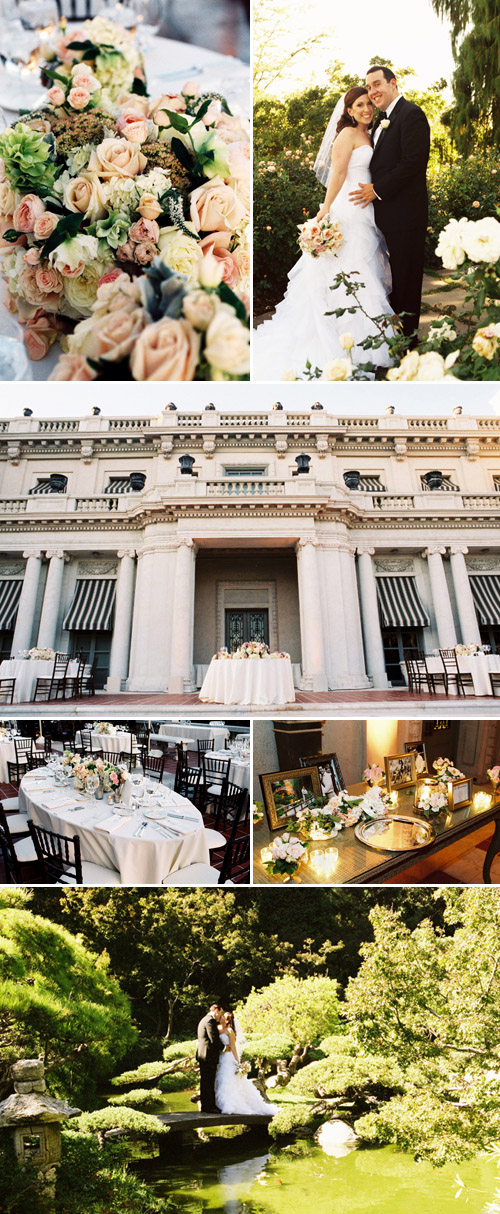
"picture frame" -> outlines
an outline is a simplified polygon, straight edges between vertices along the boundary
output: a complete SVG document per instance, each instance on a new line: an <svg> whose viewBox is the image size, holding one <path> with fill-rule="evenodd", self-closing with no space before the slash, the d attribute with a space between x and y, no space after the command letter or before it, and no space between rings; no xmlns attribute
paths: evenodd
<svg viewBox="0 0 500 1214"><path fill-rule="evenodd" d="M472 777L462 777L462 778L448 781L448 807L450 811L458 810L471 804L472 800Z"/></svg>
<svg viewBox="0 0 500 1214"><path fill-rule="evenodd" d="M404 749L405 753L415 752L416 755L420 755L422 757L424 765L423 769L417 773L418 776L427 774L428 770L428 767L426 751L426 746L424 741L418 742L404 742Z"/></svg>
<svg viewBox="0 0 500 1214"><path fill-rule="evenodd" d="M338 758L335 752L311 755L299 759L301 768L309 767L313 766L317 767L320 781L321 795L327 797L338 794L346 788L345 782L342 774Z"/></svg>
<svg viewBox="0 0 500 1214"><path fill-rule="evenodd" d="M259 776L264 804L266 809L270 830L290 830L293 834L294 808L304 807L322 797L319 774L316 765L289 770L266 773Z"/></svg>
<svg viewBox="0 0 500 1214"><path fill-rule="evenodd" d="M411 751L393 755L385 756L384 760L386 777L386 784L388 792L412 787L416 785L416 772L415 753L413 749Z"/></svg>

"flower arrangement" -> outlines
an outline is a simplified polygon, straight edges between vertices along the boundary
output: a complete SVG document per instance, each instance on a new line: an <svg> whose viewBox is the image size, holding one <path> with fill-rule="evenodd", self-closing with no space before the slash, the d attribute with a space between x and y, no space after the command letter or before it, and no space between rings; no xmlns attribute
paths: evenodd
<svg viewBox="0 0 500 1214"><path fill-rule="evenodd" d="M262 821L264 816L264 807L262 802L258 801L254 801L252 808L253 822L256 823Z"/></svg>
<svg viewBox="0 0 500 1214"><path fill-rule="evenodd" d="M270 652L268 645L263 642L252 641L244 643L235 650L231 652L224 646L214 655L214 660L221 660L233 658L237 660L260 659L268 659L289 658L290 656L286 651L278 651Z"/></svg>
<svg viewBox="0 0 500 1214"><path fill-rule="evenodd" d="M75 781L75 787L84 787L88 775L97 775L104 791L117 791L125 782L127 778L127 772L123 769L98 758L89 757L84 759L79 755L69 750L65 750L63 758L63 765L71 768L71 773Z"/></svg>
<svg viewBox="0 0 500 1214"><path fill-rule="evenodd" d="M363 771L363 778L369 785L374 786L380 783L383 778L384 774L383 770L377 764L373 763Z"/></svg>
<svg viewBox="0 0 500 1214"><path fill-rule="evenodd" d="M32 647L31 649L18 651L18 656L24 658L35 660L49 661L55 659L55 651L51 648Z"/></svg>
<svg viewBox="0 0 500 1214"><path fill-rule="evenodd" d="M235 1070L236 1077L237 1076L247 1077L251 1070L251 1066L250 1062L246 1061L240 1061Z"/></svg>
<svg viewBox="0 0 500 1214"><path fill-rule="evenodd" d="M496 765L489 769L488 769L486 773L496 792L497 787L500 782L500 765Z"/></svg>
<svg viewBox="0 0 500 1214"><path fill-rule="evenodd" d="M338 833L341 829L355 825L362 818L376 818L388 815L392 802L389 794L377 787L371 787L364 795L353 796L344 790L325 801L316 801L314 805L296 811L296 823L309 834L326 837Z"/></svg>
<svg viewBox="0 0 500 1214"><path fill-rule="evenodd" d="M243 121L231 114L224 98L214 93L198 95L196 84L188 83L181 93L148 98L141 61L130 33L104 19L95 17L77 32L58 40L45 76L53 82L43 106L0 134L0 240L10 310L18 312L30 358L41 360L58 337L63 350L50 379L220 380L245 379L249 374L249 132Z"/></svg>
<svg viewBox="0 0 500 1214"><path fill-rule="evenodd" d="M456 780L464 777L464 773L459 770L452 762L450 759L438 757L433 763L433 766L437 773L438 778L441 780Z"/></svg>
<svg viewBox="0 0 500 1214"><path fill-rule="evenodd" d="M321 255L335 256L343 241L343 236L338 223L328 217L319 220L312 218L298 226L299 234L298 243L301 251L315 258Z"/></svg>
<svg viewBox="0 0 500 1214"><path fill-rule="evenodd" d="M267 872L271 875L292 876L307 854L307 844L303 845L297 837L285 832L281 837L274 838L271 845L271 857L265 864Z"/></svg>
<svg viewBox="0 0 500 1214"><path fill-rule="evenodd" d="M98 721L93 723L92 727L92 731L104 735L114 735L116 731L115 727L112 722L104 721Z"/></svg>
<svg viewBox="0 0 500 1214"><path fill-rule="evenodd" d="M439 813L443 809L448 808L448 794L447 785L440 780L432 785L422 785L419 790L418 799L415 806L415 810L428 818Z"/></svg>

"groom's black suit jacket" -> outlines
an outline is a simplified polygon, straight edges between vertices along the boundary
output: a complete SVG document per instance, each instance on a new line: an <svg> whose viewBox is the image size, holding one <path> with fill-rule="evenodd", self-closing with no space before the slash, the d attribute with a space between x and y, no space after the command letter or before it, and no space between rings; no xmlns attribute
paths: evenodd
<svg viewBox="0 0 500 1214"><path fill-rule="evenodd" d="M428 204L426 184L426 172L430 148L430 128L423 109L401 97L390 114L389 127L381 132L375 144L370 169L374 189L380 200L374 200L376 224L385 235L394 227L404 227L406 231L418 228L425 230L427 225ZM374 129L374 134L378 127L378 122Z"/></svg>
<svg viewBox="0 0 500 1214"><path fill-rule="evenodd" d="M220 1039L215 1018L209 1013L199 1022L197 1030L197 1050L196 1057L199 1062L203 1062L211 1064L216 1068L220 1052L225 1048Z"/></svg>

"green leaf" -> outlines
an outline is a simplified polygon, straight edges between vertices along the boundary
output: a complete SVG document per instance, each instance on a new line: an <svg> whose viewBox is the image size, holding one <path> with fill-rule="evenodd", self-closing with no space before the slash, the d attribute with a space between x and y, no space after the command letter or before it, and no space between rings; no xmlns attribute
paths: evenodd
<svg viewBox="0 0 500 1214"><path fill-rule="evenodd" d="M204 116L207 112L210 106L212 99L208 96L199 108L196 113L196 120L198 121L202 120Z"/></svg>
<svg viewBox="0 0 500 1214"><path fill-rule="evenodd" d="M16 242L20 235L21 234L13 229L7 229L3 234L2 239L3 239L9 242Z"/></svg>
<svg viewBox="0 0 500 1214"><path fill-rule="evenodd" d="M43 247L43 256L45 257L67 239L76 236L80 230L83 218L82 214L78 213L63 216L59 221L54 231L45 243Z"/></svg>
<svg viewBox="0 0 500 1214"><path fill-rule="evenodd" d="M182 142L174 137L171 142L171 148L174 153L181 164L185 168L191 173L193 171L194 163L192 158Z"/></svg>
<svg viewBox="0 0 500 1214"><path fill-rule="evenodd" d="M217 289L217 293L222 302L226 303L233 307L239 320L247 327L249 323L244 305L239 298L226 283L221 282Z"/></svg>
<svg viewBox="0 0 500 1214"><path fill-rule="evenodd" d="M191 124L188 121L184 116L176 112L165 109L164 111L170 120L171 126L177 131L184 134L188 132Z"/></svg>
<svg viewBox="0 0 500 1214"><path fill-rule="evenodd" d="M141 96L147 96L148 94L146 83L138 77L134 77L134 79L130 91L132 93Z"/></svg>
<svg viewBox="0 0 500 1214"><path fill-rule="evenodd" d="M63 85L66 90L69 82L68 78L59 73L57 70L44 67L44 73L49 79L57 81Z"/></svg>

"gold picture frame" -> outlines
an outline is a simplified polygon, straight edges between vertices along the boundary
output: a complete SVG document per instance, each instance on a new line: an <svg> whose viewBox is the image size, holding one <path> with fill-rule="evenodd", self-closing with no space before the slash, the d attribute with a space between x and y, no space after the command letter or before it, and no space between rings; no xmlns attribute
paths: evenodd
<svg viewBox="0 0 500 1214"><path fill-rule="evenodd" d="M417 779L416 770L415 752L413 750L407 753L405 752L399 754L386 756L384 758L387 792L414 787Z"/></svg>
<svg viewBox="0 0 500 1214"><path fill-rule="evenodd" d="M451 812L465 807L471 804L472 800L472 777L463 777L457 779L448 781L448 807ZM467 786L465 791L466 795L461 797L460 793L463 786Z"/></svg>
<svg viewBox="0 0 500 1214"><path fill-rule="evenodd" d="M259 776L265 808L271 830L286 829L293 833L296 807L307 808L307 804L322 797L318 770L316 766L288 770L268 773Z"/></svg>

